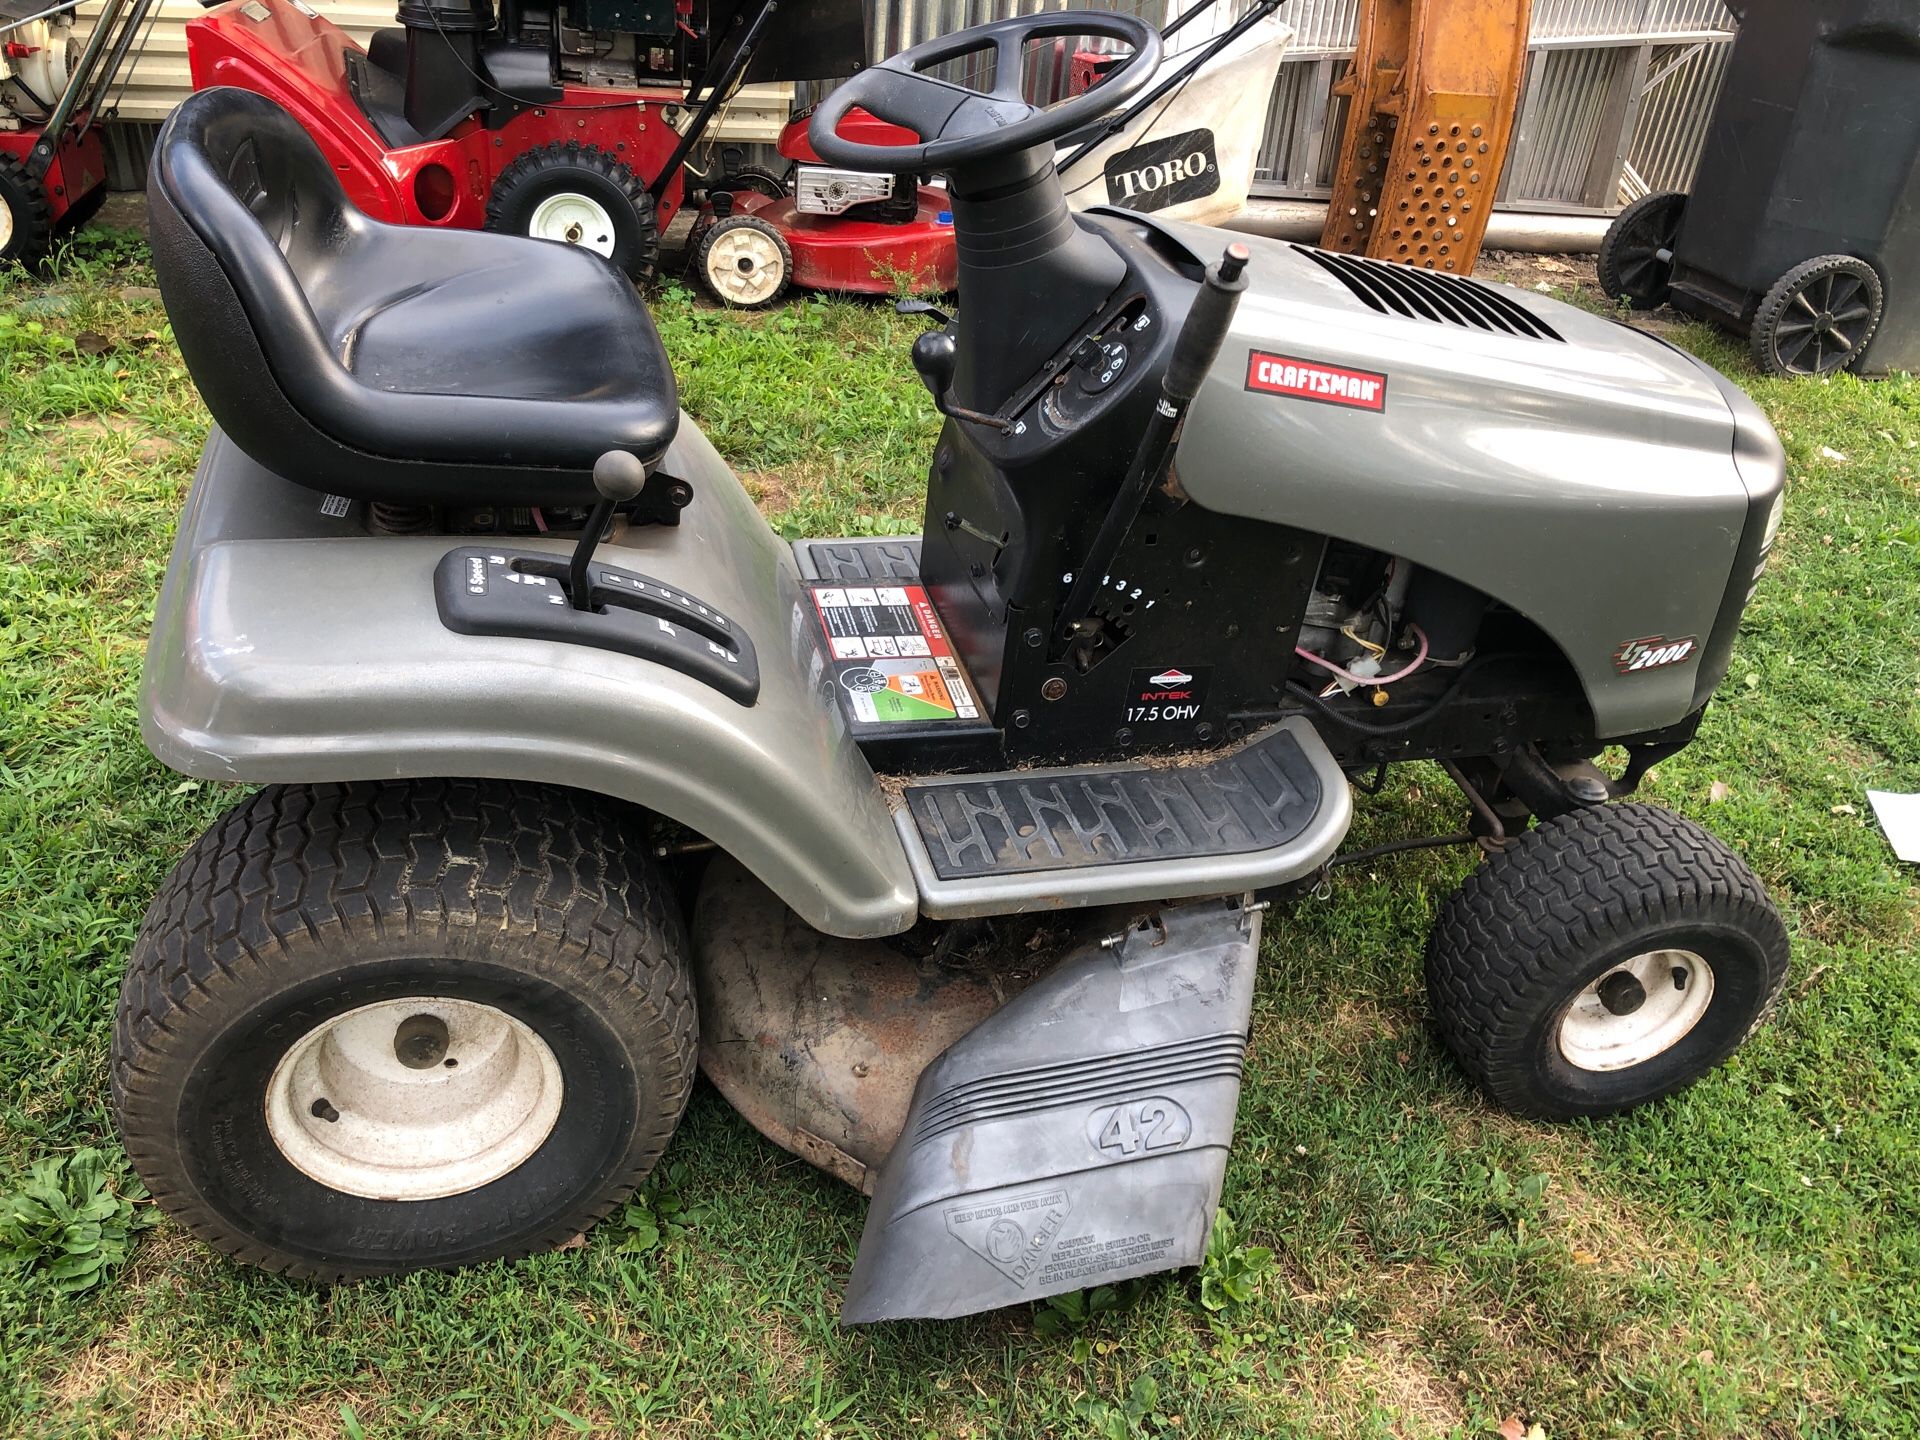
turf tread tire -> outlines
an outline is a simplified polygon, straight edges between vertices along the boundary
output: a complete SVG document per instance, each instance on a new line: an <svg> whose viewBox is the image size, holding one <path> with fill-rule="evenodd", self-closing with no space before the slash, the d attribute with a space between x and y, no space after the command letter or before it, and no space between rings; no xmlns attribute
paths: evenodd
<svg viewBox="0 0 1920 1440"><path fill-rule="evenodd" d="M1786 927L1758 879L1738 855L1696 823L1654 805L1627 802L1586 808L1543 822L1473 872L1443 906L1429 941L1425 967L1431 1006L1440 1033L1467 1073L1495 1102L1513 1113L1541 1118L1611 1113L1681 1089L1715 1066L1757 1029L1777 1005L1789 965ZM1692 1073L1628 1102L1570 1108L1543 1100L1526 1049L1544 997L1567 993L1567 976L1590 957L1682 920L1725 926L1754 938L1761 998L1749 1021Z"/></svg>
<svg viewBox="0 0 1920 1440"><path fill-rule="evenodd" d="M632 842L631 820L598 796L562 789L491 780L418 780L269 786L223 814L178 863L147 910L121 991L112 1047L111 1091L131 1161L160 1205L204 1242L235 1259L277 1272L331 1281L414 1266L312 1264L241 1233L200 1195L171 1136L182 1051L192 1049L207 1016L274 988L313 963L317 946L347 950L364 937L445 935L463 929L488 940L532 939L546 980L595 988L599 1000L640 1017L635 1037L653 1063L653 1107L640 1109L617 1176L552 1223L485 1258L510 1258L550 1248L590 1227L630 1195L662 1155L692 1091L698 1031L683 922L665 880Z"/></svg>

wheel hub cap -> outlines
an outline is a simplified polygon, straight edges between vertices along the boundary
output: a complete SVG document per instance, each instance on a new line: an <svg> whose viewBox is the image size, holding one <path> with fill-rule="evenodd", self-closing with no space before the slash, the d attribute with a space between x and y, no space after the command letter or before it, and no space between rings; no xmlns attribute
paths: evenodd
<svg viewBox="0 0 1920 1440"><path fill-rule="evenodd" d="M588 195L563 191L540 202L528 223L528 234L534 237L587 248L604 257L612 257L616 241L612 219L605 207Z"/></svg>
<svg viewBox="0 0 1920 1440"><path fill-rule="evenodd" d="M1559 1022L1558 1045L1563 1058L1576 1068L1592 1071L1615 1071L1647 1062L1673 1047L1694 1029L1710 1005L1714 988L1714 972L1701 955L1686 950L1661 950L1644 953L1610 970L1577 995Z"/></svg>
<svg viewBox="0 0 1920 1440"><path fill-rule="evenodd" d="M782 279L782 262L777 246L771 238L751 228L741 227L719 236L709 250L707 264L708 274L717 293L736 303L749 305L764 301L778 289Z"/></svg>
<svg viewBox="0 0 1920 1440"><path fill-rule="evenodd" d="M564 1085L553 1051L526 1024L494 1006L425 995L387 1001L349 1011L314 1027L291 1046L269 1079L265 1104L269 1133L288 1162L328 1188L372 1199L418 1201L464 1193L499 1179L525 1162L544 1143L559 1118Z"/></svg>

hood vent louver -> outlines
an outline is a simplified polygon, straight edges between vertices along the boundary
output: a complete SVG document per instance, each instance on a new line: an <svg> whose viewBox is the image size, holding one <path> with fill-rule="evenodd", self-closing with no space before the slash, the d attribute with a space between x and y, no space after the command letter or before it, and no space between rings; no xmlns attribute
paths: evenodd
<svg viewBox="0 0 1920 1440"><path fill-rule="evenodd" d="M1296 245L1294 249L1339 279L1358 299L1376 312L1459 327L1564 343L1562 337L1543 321L1496 289L1466 278Z"/></svg>

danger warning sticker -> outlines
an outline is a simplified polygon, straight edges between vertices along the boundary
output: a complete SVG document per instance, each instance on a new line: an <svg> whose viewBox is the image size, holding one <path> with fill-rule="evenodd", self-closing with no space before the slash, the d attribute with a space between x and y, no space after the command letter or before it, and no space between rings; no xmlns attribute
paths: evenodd
<svg viewBox="0 0 1920 1440"><path fill-rule="evenodd" d="M1258 351L1251 351L1245 389L1378 412L1386 408L1387 375Z"/></svg>
<svg viewBox="0 0 1920 1440"><path fill-rule="evenodd" d="M824 587L812 591L838 681L853 721L870 726L979 720L981 708L924 589L918 586Z"/></svg>

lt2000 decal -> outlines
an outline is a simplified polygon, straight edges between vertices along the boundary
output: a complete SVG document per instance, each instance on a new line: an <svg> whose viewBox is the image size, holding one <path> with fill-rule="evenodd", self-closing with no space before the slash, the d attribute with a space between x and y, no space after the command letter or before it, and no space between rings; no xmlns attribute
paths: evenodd
<svg viewBox="0 0 1920 1440"><path fill-rule="evenodd" d="M1630 674L1680 663L1692 658L1697 647L1697 636L1672 639L1662 636L1653 636L1628 641L1621 645L1613 657L1616 668L1620 674Z"/></svg>

